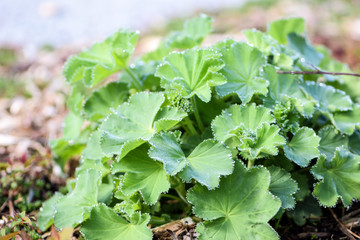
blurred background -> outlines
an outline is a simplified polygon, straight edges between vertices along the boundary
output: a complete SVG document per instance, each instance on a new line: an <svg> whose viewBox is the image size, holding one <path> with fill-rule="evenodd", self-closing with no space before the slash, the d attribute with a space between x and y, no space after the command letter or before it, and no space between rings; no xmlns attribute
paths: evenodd
<svg viewBox="0 0 360 240"><path fill-rule="evenodd" d="M119 28L127 28L136 29L142 31L154 26L164 25L170 19L177 17L185 17L190 16L199 10L207 12L214 12L228 8L241 6L246 0L226 0L222 1L208 0L194 1L190 0L174 1L154 0L150 1L144 0L121 1L111 0L102 1L86 0L79 0L75 1L67 0L35 0L31 1L15 0L10 1L1 1L0 8L3 13L0 17L1 26L0 43L8 43L31 47L38 47L47 44L54 46L58 46L81 43L96 39L100 39L115 32Z"/></svg>
<svg viewBox="0 0 360 240"><path fill-rule="evenodd" d="M69 90L61 73L63 64L71 54L75 54L110 35L120 28L128 28L142 32L135 52L135 56L155 49L162 38L173 31L182 29L184 20L202 13L206 13L214 18L213 33L205 39L204 45L229 37L239 40L243 39L241 30L248 28L266 29L267 23L283 17L299 16L305 18L307 26L307 34L313 44L322 44L330 48L335 58L348 64L356 73L360 66L360 0L259 0L255 1L241 0L187 0L177 1L155 0L134 0L130 1L118 0L97 1L93 0L34 0L30 1L16 0L1 0L0 6L0 163L25 161L35 154L49 157L48 140L57 138L61 134L63 119L67 112L66 99Z"/></svg>
<svg viewBox="0 0 360 240"><path fill-rule="evenodd" d="M305 18L307 26L307 34L312 43L324 45L331 49L335 58L348 64L353 71L359 72L360 64L360 0L259 0L255 1L239 0L183 0L179 1L159 0L106 0L102 1L90 0L0 0L0 176L2 180L5 175L10 179L2 181L4 185L12 182L18 178L41 185L37 180L47 178L53 184L51 192L58 189L64 182L59 170L54 170L48 145L49 140L57 138L61 133L64 118L67 114L66 101L69 89L61 73L63 64L71 54L76 54L96 41L102 40L120 28L128 28L142 32L136 49L135 56L155 49L162 38L172 31L181 29L185 19L205 12L214 18L213 33L205 39L204 45L229 37L239 40L243 39L241 30L248 28L266 29L267 23L283 17L298 16ZM40 200L31 206L22 207L28 212L38 209L41 204ZM9 192L2 192L0 203L8 197ZM6 170L10 167L17 170L10 173ZM0 206L0 215L4 215L2 206ZM21 197L16 206L21 206ZM23 196L29 196L27 191Z"/></svg>

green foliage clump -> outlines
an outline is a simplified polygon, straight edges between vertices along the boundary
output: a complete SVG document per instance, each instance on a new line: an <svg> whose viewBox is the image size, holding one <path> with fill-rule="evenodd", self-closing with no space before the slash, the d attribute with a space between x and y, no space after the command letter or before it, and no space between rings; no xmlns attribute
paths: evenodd
<svg viewBox="0 0 360 240"><path fill-rule="evenodd" d="M204 15L187 21L183 31L176 32L162 42L157 49L130 62L139 33L121 29L103 42L69 59L64 68L64 75L73 90L68 102L71 112L66 119L63 138L50 142L56 161L63 167L68 159L77 155L81 157L74 184L66 195L57 194L44 204L39 214L39 226L43 231L53 224L59 229L78 226L86 239L152 239L152 234L147 225L155 226L185 216L196 216L198 239L278 239L277 233L269 224L270 220L284 215L302 226L310 215L321 215L320 206L333 207L341 200L346 207L360 198L360 144L360 106L355 93L343 91L351 88L354 78L283 74L279 71L311 71L314 66L319 70L329 71L339 63L329 57L324 48L313 47L305 37L305 24L302 18L282 19L269 24L268 31L244 30L248 42L226 40L207 47L198 47L211 29L212 18ZM118 80L110 83L104 81L109 75L120 72Z"/></svg>
<svg viewBox="0 0 360 240"><path fill-rule="evenodd" d="M22 232L27 234L26 235L32 239L36 240L41 239L41 235L37 232L36 219L34 216L26 216L25 211L24 211L20 213L15 213L15 216L11 216L5 217L2 218L3 222L0 225L0 235L1 239L11 239L16 238L14 237Z"/></svg>

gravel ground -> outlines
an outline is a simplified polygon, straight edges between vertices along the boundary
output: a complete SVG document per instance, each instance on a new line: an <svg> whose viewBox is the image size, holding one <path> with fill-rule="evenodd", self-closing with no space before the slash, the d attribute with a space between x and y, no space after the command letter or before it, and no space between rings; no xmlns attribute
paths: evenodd
<svg viewBox="0 0 360 240"><path fill-rule="evenodd" d="M54 46L71 45L101 39L111 34L119 28L127 28L139 30L144 30L151 26L155 26L158 24L163 24L165 20L175 17L188 16L198 11L207 12L212 12L231 7L237 7L247 0L178 0L174 1L170 0L105 0L101 1L97 0L50 0L46 1L42 0L0 0L0 45L9 44L35 48L47 44Z"/></svg>

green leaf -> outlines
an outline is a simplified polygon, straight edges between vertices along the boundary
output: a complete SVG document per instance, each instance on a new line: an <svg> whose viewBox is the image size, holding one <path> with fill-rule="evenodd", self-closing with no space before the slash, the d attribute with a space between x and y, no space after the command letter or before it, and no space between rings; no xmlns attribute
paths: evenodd
<svg viewBox="0 0 360 240"><path fill-rule="evenodd" d="M306 62L304 63L309 63L315 65L315 66L319 64L320 64L321 61L323 56L315 50L315 49L307 40L307 39L297 34L293 33L292 33L288 35L289 47L298 53L300 58L303 58Z"/></svg>
<svg viewBox="0 0 360 240"><path fill-rule="evenodd" d="M91 133L90 137L86 146L82 152L82 158L89 159L102 159L103 154L100 146L101 132L97 131L95 131Z"/></svg>
<svg viewBox="0 0 360 240"><path fill-rule="evenodd" d="M91 121L96 121L100 120L104 118L115 108L122 103L127 99L129 94L127 86L123 83L113 82L103 87L98 90L93 92L91 96L87 99L84 105L84 112L87 119Z"/></svg>
<svg viewBox="0 0 360 240"><path fill-rule="evenodd" d="M159 134L154 135L149 141L151 145L149 152L150 157L163 163L166 171L169 175L175 175L183 169L187 164L186 156L182 150L174 133L168 132L164 132Z"/></svg>
<svg viewBox="0 0 360 240"><path fill-rule="evenodd" d="M272 45L277 44L276 40L272 39L271 37L260 31L255 29L251 29L247 30L243 30L242 32L245 36L249 43L251 44L260 50L263 54L267 55L271 54L272 49ZM273 40L273 42L270 41Z"/></svg>
<svg viewBox="0 0 360 240"><path fill-rule="evenodd" d="M123 180L124 180L124 175L121 175L117 177L114 177L114 181L113 181L115 185L114 194L114 198L115 198L122 201L121 202L116 204L113 209L116 213L126 214L126 215L130 216L136 211L141 211L142 207L142 203L143 201L140 193L136 192L130 195L125 195L121 189Z"/></svg>
<svg viewBox="0 0 360 240"><path fill-rule="evenodd" d="M321 217L322 213L321 209L317 201L311 196L307 196L304 201L297 202L295 209L287 212L289 217L292 218L297 225L301 226L305 225L307 219L311 217Z"/></svg>
<svg viewBox="0 0 360 240"><path fill-rule="evenodd" d="M332 58L332 54L331 50L326 47L322 45L316 45L316 50L322 54L323 58L320 64L319 63L319 67L323 70L331 72L345 72L350 73L352 72L347 64L338 61ZM344 84L344 79L356 79L356 77L351 76L331 75L324 75L324 76L328 82L332 82L337 81L342 84L343 82Z"/></svg>
<svg viewBox="0 0 360 240"><path fill-rule="evenodd" d="M157 69L155 75L156 76L161 78L161 86L166 89L181 89L181 96L185 98L189 98L196 95L204 102L209 102L211 98L211 86L217 86L225 83L226 81L223 75L218 72L224 65L223 61L221 59L221 54L211 49L193 49L183 52L174 52L164 58L163 62Z"/></svg>
<svg viewBox="0 0 360 240"><path fill-rule="evenodd" d="M315 104L316 103L311 96L307 95L297 82L294 75L284 74L277 74L275 68L271 66L266 66L264 69L264 78L270 82L269 87L269 92L268 97L264 99L269 103L271 102L270 97L273 101L273 103L267 105L273 105L278 102L283 103L292 102L298 112L305 116L310 116L314 112Z"/></svg>
<svg viewBox="0 0 360 240"><path fill-rule="evenodd" d="M205 140L197 146L187 158L188 163L181 173L180 171L180 176L186 181L190 181L191 179L195 179L202 184L206 186L210 189L218 186L219 180L220 175L227 175L232 173L233 167L233 162L231 158L231 152L223 146L223 144L213 140Z"/></svg>
<svg viewBox="0 0 360 240"><path fill-rule="evenodd" d="M225 77L228 82L215 88L217 92L220 96L225 96L233 93L237 94L243 103L249 102L254 94L259 94L266 95L268 91L267 88L269 82L259 76L260 71L266 62L266 60L259 50L245 43L234 43L230 46L220 49L225 64L224 68L220 71Z"/></svg>
<svg viewBox="0 0 360 240"><path fill-rule="evenodd" d="M131 92L131 88L135 89L139 88L138 83L141 85L141 89L145 90L156 91L160 91L160 78L155 77L154 75L157 67L159 63L154 61L146 62L141 61L137 60L135 64L131 64L128 68L127 71L122 72L118 81L121 82L126 83L129 87Z"/></svg>
<svg viewBox="0 0 360 240"><path fill-rule="evenodd" d="M137 191L141 193L146 203L151 204L155 204L157 201L161 193L169 190L170 186L169 180L165 170L161 163L150 158L147 153L149 148L144 144L143 145L134 150L130 152L122 159L118 163L114 163L111 170L113 174L119 172L126 173L124 178L122 182L121 191L126 195L130 195Z"/></svg>
<svg viewBox="0 0 360 240"><path fill-rule="evenodd" d="M286 54L282 53L279 53L274 55L273 63L281 68L290 69L291 69L294 63L294 61L291 57Z"/></svg>
<svg viewBox="0 0 360 240"><path fill-rule="evenodd" d="M197 135L199 134L193 135L187 134L183 134L181 138L181 148L185 154L185 155L189 155L195 148L196 146L200 144L203 140L208 139L212 137L212 135L209 136L205 135L209 132L207 128L203 135ZM174 133L176 133L175 131ZM180 133L181 135L181 132Z"/></svg>
<svg viewBox="0 0 360 240"><path fill-rule="evenodd" d="M80 174L77 179L76 185L74 190L63 198L61 198L55 206L56 212L55 211L54 222L55 226L59 229L63 229L65 227L73 227L81 223L88 218L92 207L96 206L98 203L97 199L98 195L98 188L101 182L101 174L98 170L90 169L85 172Z"/></svg>
<svg viewBox="0 0 360 240"><path fill-rule="evenodd" d="M224 110L222 114L214 119L212 123L212 128L215 138L220 141L224 142L232 148L238 148L241 152L241 154L244 158L253 160L259 158L269 155L276 155L278 152L277 147L282 145L285 143L285 139L277 133L281 130L276 126L269 125L275 120L270 111L270 109L263 107L258 107L254 104L250 104L245 106L232 105L229 109Z"/></svg>
<svg viewBox="0 0 360 240"><path fill-rule="evenodd" d="M174 107L171 107L167 106L161 109L160 109L156 116L154 120L154 128L156 132L165 131L173 127L185 117L188 115L185 112L181 111Z"/></svg>
<svg viewBox="0 0 360 240"><path fill-rule="evenodd" d="M69 83L73 83L82 79L87 86L93 86L112 74L127 67L128 62L134 50L138 37L138 32L131 32L127 30L120 30L108 38L103 42L94 44L89 50L82 52L75 56L72 56L65 64L63 72L64 76Z"/></svg>
<svg viewBox="0 0 360 240"><path fill-rule="evenodd" d="M328 82L334 82L332 83L328 83L335 86L339 89L344 91L354 99L358 98L360 95L360 82L357 77L353 76L342 76L324 75L324 76ZM317 46L317 50L321 52L324 56L320 65L321 69L330 72L339 72L352 73L348 65L338 61L332 58L331 52L323 46Z"/></svg>
<svg viewBox="0 0 360 240"><path fill-rule="evenodd" d="M354 134L355 128L360 129L360 105L355 104L352 111L342 112L338 112L334 114L334 122L336 127L342 132L348 135Z"/></svg>
<svg viewBox="0 0 360 240"><path fill-rule="evenodd" d="M314 186L314 194L318 199L322 205L332 207L336 205L339 196L345 206L349 207L352 201L360 199L360 156L350 153L343 147L336 149L334 158L330 161L327 161L323 155L320 156L315 166L310 170L316 179L321 180Z"/></svg>
<svg viewBox="0 0 360 240"><path fill-rule="evenodd" d="M80 156L81 153L85 146L85 144L81 143L75 142L72 140L65 140L61 138L55 140L51 140L49 144L52 152L52 156L56 163L57 163L63 170L66 163L71 157Z"/></svg>
<svg viewBox="0 0 360 240"><path fill-rule="evenodd" d="M37 222L38 226L41 231L46 231L53 223L54 216L55 212L55 210L54 206L63 195L60 193L56 192L53 196L43 203L42 207L41 207L39 212L37 216Z"/></svg>
<svg viewBox="0 0 360 240"><path fill-rule="evenodd" d="M52 152L52 156L56 163L64 170L65 165L69 159L79 157L81 153L84 148L89 137L90 132L90 128L89 126L82 129L81 128L83 121L81 118L76 116L71 113L68 117L67 122L67 126L65 130L65 135L61 138L54 140L50 140L49 144ZM75 120L73 124L71 124L71 120ZM74 139L68 139L71 137L77 137ZM75 133L70 133L72 129Z"/></svg>
<svg viewBox="0 0 360 240"><path fill-rule="evenodd" d="M126 239L151 240L152 238L152 232L147 226L147 225L151 217L147 214L134 213L131 217L130 222L126 221L125 219L118 215L110 208L103 204L100 204L92 209L90 218L81 226L81 231L84 235L86 239L93 240L109 239L118 240Z"/></svg>
<svg viewBox="0 0 360 240"><path fill-rule="evenodd" d="M327 160L331 160L333 157L337 147L346 146L347 146L348 142L348 140L345 136L340 134L338 130L337 130L332 126L328 125L324 127L318 132L319 137L321 138L320 143L319 149L320 153L325 155Z"/></svg>
<svg viewBox="0 0 360 240"><path fill-rule="evenodd" d="M220 51L222 49L230 48L232 44L236 43L237 42L233 39L229 38L230 39L227 39L217 42L213 45L211 46L215 49L218 49Z"/></svg>
<svg viewBox="0 0 360 240"><path fill-rule="evenodd" d="M169 46L173 48L185 49L194 47L200 45L205 37L212 31L212 27L211 27L213 20L212 18L202 13L200 16L191 19L185 22L183 30L178 32L173 33L168 40Z"/></svg>
<svg viewBox="0 0 360 240"><path fill-rule="evenodd" d="M73 179L68 179L65 186L67 193L70 194L75 188L78 177L77 175L77 178ZM89 168L88 170L90 170Z"/></svg>
<svg viewBox="0 0 360 240"><path fill-rule="evenodd" d="M117 190L114 195L115 198L122 200L121 202L116 204L113 209L114 209L114 211L125 214L129 216L130 216L136 212L137 211L141 210L142 204L142 200L140 194L137 192L133 194L128 196L122 193L121 189L117 189Z"/></svg>
<svg viewBox="0 0 360 240"><path fill-rule="evenodd" d="M188 191L187 199L194 205L193 212L198 216L206 220L197 226L196 230L200 235L198 240L213 239L278 239L278 234L266 223L278 212L282 202L268 191L270 182L270 173L263 167L255 167L247 172L242 163L236 162L233 174L222 179L219 187L211 191L202 185L197 185Z"/></svg>
<svg viewBox="0 0 360 240"><path fill-rule="evenodd" d="M297 164L302 167L306 167L314 157L315 158L319 156L319 152L318 148L320 139L316 134L313 129L305 127L301 127L295 134L292 138L290 142L284 145L284 150L285 154L289 159Z"/></svg>
<svg viewBox="0 0 360 240"><path fill-rule="evenodd" d="M185 113L177 113L177 110L166 108L161 111L161 106L165 99L162 93L152 93L142 92L133 95L128 102L121 105L116 109L114 113L109 115L100 128L102 135L100 143L102 149L104 153L109 155L118 154L120 159L124 157L129 152L148 140L158 131L167 130L172 127L186 115Z"/></svg>
<svg viewBox="0 0 360 240"><path fill-rule="evenodd" d="M281 207L281 208L285 209L294 208L295 204L295 201L293 195L297 192L298 188L298 184L291 177L290 172L289 174L286 170L273 166L267 168L269 171L271 176L271 180L269 188L269 191L274 195L280 198L281 202L282 202Z"/></svg>
<svg viewBox="0 0 360 240"><path fill-rule="evenodd" d="M286 19L280 19L276 21L271 22L268 26L268 28L267 33L274 38L281 44L286 44L287 42L287 37L289 33L295 33L302 34L305 30L305 22L303 18L290 18Z"/></svg>
<svg viewBox="0 0 360 240"><path fill-rule="evenodd" d="M210 125L213 119L217 116L221 114L222 110L223 110L229 106L229 105L220 98L217 96L213 96L210 102L206 103L202 101L197 101L196 103L201 119L205 126Z"/></svg>
<svg viewBox="0 0 360 240"><path fill-rule="evenodd" d="M168 174L174 175L180 171L180 177L186 181L190 181L193 178L203 185L207 186L209 189L217 187L219 183L219 179L221 175L227 175L231 173L233 169L233 162L231 158L231 152L218 142L213 140L206 140L201 143L186 157L173 133L162 133L156 135L149 141L152 146L149 152L149 156L152 158L162 162Z"/></svg>
<svg viewBox="0 0 360 240"><path fill-rule="evenodd" d="M141 58L144 62L148 62L155 61L157 62L160 61L171 52L171 49L166 42L161 42L158 47L154 50L144 54Z"/></svg>
<svg viewBox="0 0 360 240"><path fill-rule="evenodd" d="M86 172L89 169L95 169L101 172L102 177L104 177L110 173L110 171L109 167L107 163L109 160L109 158L99 159L82 158L80 161L80 165L76 168L76 176L79 176L82 172Z"/></svg>
<svg viewBox="0 0 360 240"><path fill-rule="evenodd" d="M81 114L83 103L84 98L85 98L84 94L81 89L83 87L73 86L73 88L69 97L68 96L67 105L70 111L79 115ZM76 85L75 83L74 85Z"/></svg>
<svg viewBox="0 0 360 240"><path fill-rule="evenodd" d="M352 109L352 102L349 96L346 95L343 91L337 90L331 86L328 86L322 83L318 83L307 81L302 85L306 92L311 95L314 99L318 101L318 109L322 112L329 112L331 113L337 111L346 111Z"/></svg>
<svg viewBox="0 0 360 240"><path fill-rule="evenodd" d="M298 131L303 120L301 117L299 112L294 105L295 103L290 100L285 102L277 104L274 107L273 114L276 119L276 121L277 125L281 128L281 132L286 135L289 131L293 134L294 134ZM269 102L264 102L265 106L269 106L266 104Z"/></svg>
<svg viewBox="0 0 360 240"><path fill-rule="evenodd" d="M70 112L66 117L64 123L65 121L65 125L63 131L63 137L61 137L65 140L74 140L80 136L82 126L84 121L83 122L83 118L77 115L72 112Z"/></svg>
<svg viewBox="0 0 360 240"><path fill-rule="evenodd" d="M311 193L309 185L309 179L308 175L302 174L298 172L294 172L292 173L292 177L298 184L298 191L294 194L296 201L304 201L305 197L309 196Z"/></svg>
<svg viewBox="0 0 360 240"><path fill-rule="evenodd" d="M288 55L293 53L291 52L282 45L275 39L269 35L258 30L254 29L249 29L251 30L246 30L242 31L249 43L253 46L257 48L267 57L271 57L272 63L280 67L285 68L289 68L292 66L293 62L292 58Z"/></svg>
<svg viewBox="0 0 360 240"><path fill-rule="evenodd" d="M358 155L360 155L360 131L358 130L356 130L349 138L349 150L354 153Z"/></svg>
<svg viewBox="0 0 360 240"><path fill-rule="evenodd" d="M289 160L284 154L279 154L276 156L270 156L264 160L263 164L266 168L267 167L275 166L283 169L289 172L293 172L293 171L295 168L295 164L290 161Z"/></svg>
<svg viewBox="0 0 360 240"><path fill-rule="evenodd" d="M99 203L102 203L109 204L112 199L113 195L114 185L112 181L112 177L113 176L109 175L107 177L110 181L107 183L103 183L99 186L98 195L98 199L97 199Z"/></svg>
<svg viewBox="0 0 360 240"><path fill-rule="evenodd" d="M278 155L278 146L285 144L285 139L279 134L280 128L274 125L271 125L267 123L263 123L260 127L256 129L255 133L245 133L241 139L240 137L241 144L237 147L240 151L241 156L247 159L252 160L264 157L270 155Z"/></svg>
<svg viewBox="0 0 360 240"><path fill-rule="evenodd" d="M254 131L264 123L271 123L275 122L275 120L271 113L271 110L265 107L259 107L254 104L250 104L245 106L233 105L228 108L222 112L222 114L215 118L212 123L212 128L215 138L220 141L225 141L232 137L238 136L238 130L241 128L250 129L248 130Z"/></svg>

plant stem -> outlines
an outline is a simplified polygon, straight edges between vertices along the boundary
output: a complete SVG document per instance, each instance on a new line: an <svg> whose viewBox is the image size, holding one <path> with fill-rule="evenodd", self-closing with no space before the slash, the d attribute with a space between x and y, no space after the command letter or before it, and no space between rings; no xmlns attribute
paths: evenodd
<svg viewBox="0 0 360 240"><path fill-rule="evenodd" d="M247 164L247 168L248 170L254 165L255 161L255 159L249 159Z"/></svg>
<svg viewBox="0 0 360 240"><path fill-rule="evenodd" d="M125 69L125 70L129 75L132 79L133 80L132 82L137 90L140 91L142 90L142 85L139 79L135 76L131 70L132 69L126 68Z"/></svg>
<svg viewBox="0 0 360 240"><path fill-rule="evenodd" d="M185 120L185 122L190 131L190 132L192 135L196 135L198 134L189 117L186 117Z"/></svg>
<svg viewBox="0 0 360 240"><path fill-rule="evenodd" d="M316 71L277 71L278 74L298 74L305 75L316 74L333 75L344 75L351 76L360 77L360 74L351 73L339 72L329 72L318 70Z"/></svg>
<svg viewBox="0 0 360 240"><path fill-rule="evenodd" d="M192 133L186 123L182 122L181 121L181 125L183 129L184 129L186 133L191 133L192 136Z"/></svg>
<svg viewBox="0 0 360 240"><path fill-rule="evenodd" d="M277 230L279 228L281 219L282 219L283 214L281 214L278 220L275 225L275 230Z"/></svg>
<svg viewBox="0 0 360 240"><path fill-rule="evenodd" d="M152 215L151 216L150 224L158 226L158 225L162 225L167 223L168 221L169 220L163 217L160 217Z"/></svg>
<svg viewBox="0 0 360 240"><path fill-rule="evenodd" d="M205 131L204 130L204 126L201 120L197 105L196 100L196 96L194 96L191 98L191 102L194 108L194 112L196 121L201 132Z"/></svg>
<svg viewBox="0 0 360 240"><path fill-rule="evenodd" d="M189 206L190 206L190 203L187 201L186 196L186 191L185 186L183 182L179 181L177 187L176 185L175 190L179 196L182 201Z"/></svg>
<svg viewBox="0 0 360 240"><path fill-rule="evenodd" d="M169 194L161 194L161 197L164 197L169 198L175 200L179 200L177 201L183 202L183 199L179 197Z"/></svg>

